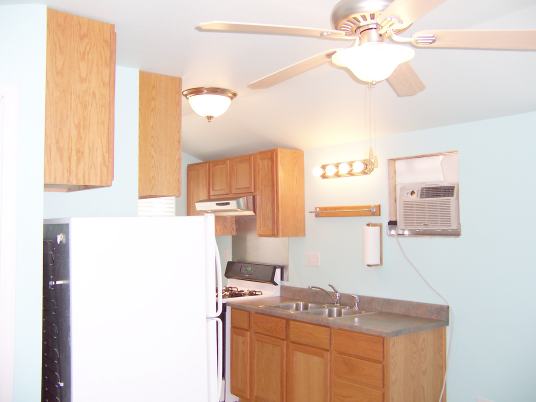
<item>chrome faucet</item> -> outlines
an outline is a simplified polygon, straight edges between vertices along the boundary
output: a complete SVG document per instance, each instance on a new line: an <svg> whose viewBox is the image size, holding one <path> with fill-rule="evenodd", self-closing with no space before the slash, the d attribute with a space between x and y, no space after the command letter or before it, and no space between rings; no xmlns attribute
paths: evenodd
<svg viewBox="0 0 536 402"><path fill-rule="evenodd" d="M334 293L333 295L331 294L326 290L320 287L314 286L309 286L309 289L314 289L322 291L325 293L333 300L335 305L340 306L341 296L340 292L332 285L328 284L329 287L333 289Z"/></svg>
<svg viewBox="0 0 536 402"><path fill-rule="evenodd" d="M359 311L359 304L360 300L358 295L352 295L352 296L354 299L354 309L357 311Z"/></svg>

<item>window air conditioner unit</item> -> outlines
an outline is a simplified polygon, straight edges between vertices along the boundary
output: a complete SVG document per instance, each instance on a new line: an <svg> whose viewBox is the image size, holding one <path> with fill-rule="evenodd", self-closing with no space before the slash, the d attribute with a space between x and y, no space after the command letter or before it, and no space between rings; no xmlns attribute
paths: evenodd
<svg viewBox="0 0 536 402"><path fill-rule="evenodd" d="M436 182L438 183L418 183L400 184L397 203L397 228L399 234L414 235L437 235L460 236L461 230L459 215L459 198L458 191L459 187L458 183Z"/></svg>

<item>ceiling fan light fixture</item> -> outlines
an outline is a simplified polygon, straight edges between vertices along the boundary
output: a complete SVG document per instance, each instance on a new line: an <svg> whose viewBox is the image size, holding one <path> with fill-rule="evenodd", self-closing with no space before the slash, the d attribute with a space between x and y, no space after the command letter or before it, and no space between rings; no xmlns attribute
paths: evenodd
<svg viewBox="0 0 536 402"><path fill-rule="evenodd" d="M206 118L210 122L215 118L225 113L228 109L233 99L237 96L236 92L229 89L213 87L197 87L184 90L182 93L189 103L194 112L199 115Z"/></svg>
<svg viewBox="0 0 536 402"><path fill-rule="evenodd" d="M388 78L400 64L404 63L412 59L415 53L412 48L404 45L379 42L367 42L350 48L338 50L332 57L332 61L335 65L348 68L359 80L372 83L382 81Z"/></svg>

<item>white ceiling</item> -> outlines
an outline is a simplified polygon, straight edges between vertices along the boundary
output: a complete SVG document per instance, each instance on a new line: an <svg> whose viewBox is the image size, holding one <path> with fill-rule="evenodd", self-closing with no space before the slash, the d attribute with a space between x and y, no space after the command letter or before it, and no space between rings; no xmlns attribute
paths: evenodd
<svg viewBox="0 0 536 402"><path fill-rule="evenodd" d="M183 150L202 159L229 156L278 145L305 148L350 142L366 137L362 108L364 104L365 87L355 82L345 72L326 65L271 88L262 90L248 90L247 83L298 60L327 49L346 46L345 42L293 37L199 32L193 28L200 22L219 20L293 25L329 28L331 11L336 1L316 0L275 0L263 1L241 0L150 0L46 0L41 2L57 9L113 23L117 32L117 64L167 74L183 76L183 88L212 85L232 88L239 93L228 112L210 123L195 115L185 103L183 115ZM378 135L390 135L401 132L536 110L536 52L417 49L412 64L428 88L423 92L411 98L397 98L386 83L380 83L374 91ZM408 32L432 28L477 28L536 29L536 4L534 0L448 0L417 22Z"/></svg>

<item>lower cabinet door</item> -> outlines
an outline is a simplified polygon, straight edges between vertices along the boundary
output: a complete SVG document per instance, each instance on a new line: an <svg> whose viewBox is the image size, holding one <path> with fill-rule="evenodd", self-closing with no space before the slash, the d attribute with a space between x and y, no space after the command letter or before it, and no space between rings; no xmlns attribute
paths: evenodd
<svg viewBox="0 0 536 402"><path fill-rule="evenodd" d="M319 349L312 347L289 343L287 361L288 361L287 372L287 402L325 402L329 401L329 351Z"/></svg>
<svg viewBox="0 0 536 402"><path fill-rule="evenodd" d="M250 332L247 330L236 328L231 328L231 393L241 398L249 399L250 395Z"/></svg>
<svg viewBox="0 0 536 402"><path fill-rule="evenodd" d="M285 402L285 373L286 341L261 334L255 333L252 339L252 381L253 383L251 400L257 402Z"/></svg>

